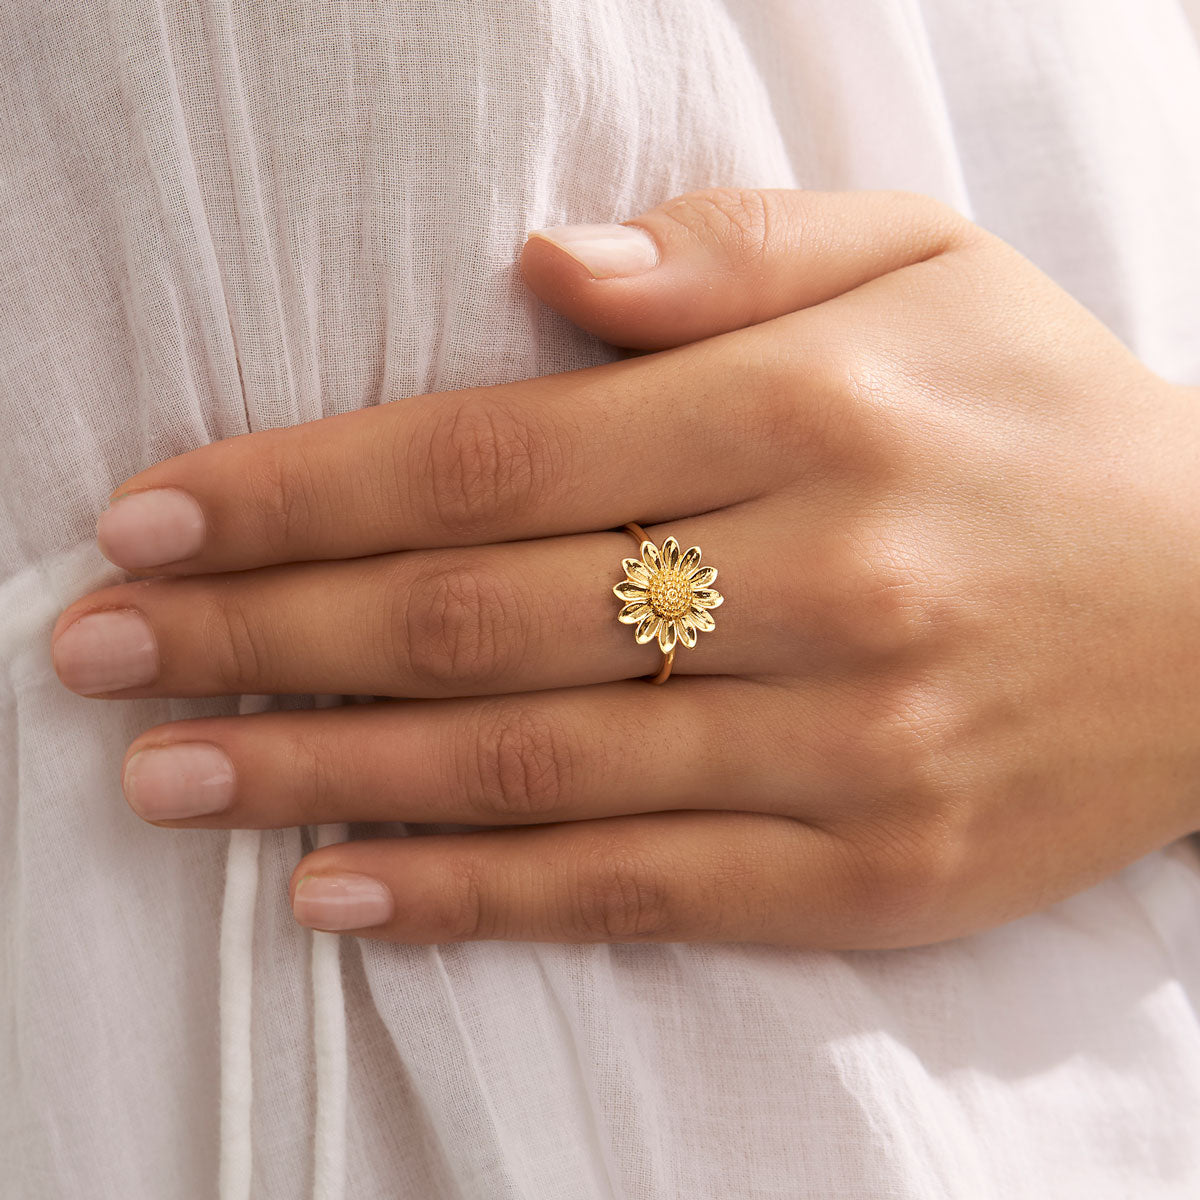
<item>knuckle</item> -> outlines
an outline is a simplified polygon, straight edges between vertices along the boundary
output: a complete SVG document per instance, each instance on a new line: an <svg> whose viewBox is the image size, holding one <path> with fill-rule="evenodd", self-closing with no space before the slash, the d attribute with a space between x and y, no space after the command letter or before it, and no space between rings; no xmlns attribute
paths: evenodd
<svg viewBox="0 0 1200 1200"><path fill-rule="evenodd" d="M947 218L958 215L951 206L929 194L908 189L888 189L879 199L887 202L891 208L908 211L931 219L943 213Z"/></svg>
<svg viewBox="0 0 1200 1200"><path fill-rule="evenodd" d="M675 930L675 922L668 882L662 870L628 847L609 846L603 853L590 856L578 869L570 919L574 937L587 941L625 941L664 940Z"/></svg>
<svg viewBox="0 0 1200 1200"><path fill-rule="evenodd" d="M427 442L425 471L410 472L412 478L420 481L433 516L445 533L457 541L469 542L512 529L522 516L544 504L561 467L562 448L549 433L516 407L491 398L473 397L437 413Z"/></svg>
<svg viewBox="0 0 1200 1200"><path fill-rule="evenodd" d="M814 337L802 326L783 318L770 324L775 328L747 337L743 376L750 376L757 431L791 466L794 474L804 479L815 457L830 467L856 475L885 474L895 465L904 442L905 425L897 410L890 379L895 367L866 343L847 344L844 333L832 328L829 336Z"/></svg>
<svg viewBox="0 0 1200 1200"><path fill-rule="evenodd" d="M208 604L201 622L202 637L215 680L225 694L253 691L268 680L269 656L261 625L234 596L226 594Z"/></svg>
<svg viewBox="0 0 1200 1200"><path fill-rule="evenodd" d="M831 341L817 354L807 372L815 400L824 416L826 444L832 456L858 473L893 462L902 440L902 428L897 416L890 376L894 369L864 341L852 346Z"/></svg>
<svg viewBox="0 0 1200 1200"><path fill-rule="evenodd" d="M918 570L904 560L904 553L890 544L887 536L860 529L858 536L847 536L836 553L841 562L831 565L825 577L828 590L823 607L825 632L834 644L851 656L878 659L896 657L929 638L934 620L930 586Z"/></svg>
<svg viewBox="0 0 1200 1200"><path fill-rule="evenodd" d="M335 804L344 798L347 775L347 764L343 754L339 753L336 738L319 732L311 726L303 728L303 735L289 738L289 795L296 807L297 824L325 823L335 819Z"/></svg>
<svg viewBox="0 0 1200 1200"><path fill-rule="evenodd" d="M560 812L571 789L578 753L576 743L561 723L525 708L506 708L482 715L476 735L467 789L482 821L545 820Z"/></svg>
<svg viewBox="0 0 1200 1200"><path fill-rule="evenodd" d="M407 589L398 589L404 596L404 637L399 639L400 671L435 693L481 693L508 679L514 667L523 658L528 641L527 608L519 601L516 585L492 570L467 563L426 569Z"/></svg>
<svg viewBox="0 0 1200 1200"><path fill-rule="evenodd" d="M894 216L893 221L897 224L904 222L915 232L925 232L928 236L931 256L939 254L970 239L973 234L982 234L982 230L951 205L928 194L901 189L885 192L881 198L887 202Z"/></svg>
<svg viewBox="0 0 1200 1200"><path fill-rule="evenodd" d="M496 935L496 915L499 909L495 903L489 904L480 865L468 856L457 858L449 856L438 874L438 885L423 897L418 915L423 942L446 943L489 939Z"/></svg>
<svg viewBox="0 0 1200 1200"><path fill-rule="evenodd" d="M661 215L710 249L715 245L727 253L731 261L744 268L747 262L762 258L767 252L777 209L768 192L761 189L741 188L715 188L686 193L670 201L660 210Z"/></svg>
<svg viewBox="0 0 1200 1200"><path fill-rule="evenodd" d="M312 539L322 520L323 506L317 502L315 481L303 455L280 448L261 450L247 462L244 478L249 507L257 522L257 533L271 558L284 557L298 544Z"/></svg>
<svg viewBox="0 0 1200 1200"><path fill-rule="evenodd" d="M924 683L910 683L875 686L867 702L857 706L844 718L839 738L831 739L836 747L834 752L843 777L853 781L856 793L875 798L891 812L911 812L929 815L950 796L950 765L946 731L949 722L938 699Z"/></svg>
<svg viewBox="0 0 1200 1200"><path fill-rule="evenodd" d="M960 886L965 858L962 841L947 822L927 821L902 827L897 823L886 824L876 823L857 832L852 842L848 842L850 890L849 901L859 924L870 929L874 945L910 945L935 938L953 915L955 895Z"/></svg>

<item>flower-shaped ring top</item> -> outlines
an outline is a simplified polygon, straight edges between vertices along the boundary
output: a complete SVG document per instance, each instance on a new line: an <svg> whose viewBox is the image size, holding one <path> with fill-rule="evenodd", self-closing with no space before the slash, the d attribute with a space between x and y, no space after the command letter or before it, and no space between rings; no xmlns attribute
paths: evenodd
<svg viewBox="0 0 1200 1200"><path fill-rule="evenodd" d="M641 535L640 558L626 558L621 562L627 578L613 587L614 594L625 602L618 615L619 622L634 625L636 643L644 644L656 639L664 655L672 656L677 642L689 648L695 646L698 632L714 630L715 623L710 611L723 603L723 596L711 587L718 573L715 567L701 565L702 551L697 545L682 551L673 535L666 538L660 550L637 525L624 526L636 537Z"/></svg>

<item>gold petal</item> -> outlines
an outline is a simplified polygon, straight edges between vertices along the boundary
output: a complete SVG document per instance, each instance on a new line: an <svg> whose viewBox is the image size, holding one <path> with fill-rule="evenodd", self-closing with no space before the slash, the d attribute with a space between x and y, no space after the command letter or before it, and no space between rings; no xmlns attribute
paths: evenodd
<svg viewBox="0 0 1200 1200"><path fill-rule="evenodd" d="M614 594L623 600L631 602L636 601L646 601L648 597L648 586L628 580L624 580L613 587Z"/></svg>
<svg viewBox="0 0 1200 1200"><path fill-rule="evenodd" d="M649 615L641 619L635 629L635 641L639 644L646 644L655 638L663 619L652 611Z"/></svg>
<svg viewBox="0 0 1200 1200"><path fill-rule="evenodd" d="M693 589L692 600L693 606L698 606L702 608L714 608L723 603L724 597L713 589Z"/></svg>
<svg viewBox="0 0 1200 1200"><path fill-rule="evenodd" d="M676 625L673 620L662 620L657 634L659 646L664 654L668 653L674 648L677 638Z"/></svg>
<svg viewBox="0 0 1200 1200"><path fill-rule="evenodd" d="M622 567L629 578L635 582L648 586L651 578L651 572L639 558L627 558L622 560Z"/></svg>
<svg viewBox="0 0 1200 1200"><path fill-rule="evenodd" d="M645 616L650 615L653 611L652 607L645 602L635 601L625 605L618 614L618 619L621 623L630 624L635 624Z"/></svg>
<svg viewBox="0 0 1200 1200"><path fill-rule="evenodd" d="M644 564L652 573L660 571L662 567L661 556L653 542L647 539L641 543L640 551Z"/></svg>
<svg viewBox="0 0 1200 1200"><path fill-rule="evenodd" d="M689 586L693 588L705 588L711 586L717 575L717 568L710 566L700 568L693 572L691 576L687 581Z"/></svg>
<svg viewBox="0 0 1200 1200"><path fill-rule="evenodd" d="M715 627L715 621L709 612L702 609L693 608L689 613L688 616L697 629L704 631L712 631Z"/></svg>
<svg viewBox="0 0 1200 1200"><path fill-rule="evenodd" d="M701 561L702 555L701 549L697 546L692 546L685 551L681 557L679 565L679 571L686 577L694 570L699 567Z"/></svg>
<svg viewBox="0 0 1200 1200"><path fill-rule="evenodd" d="M678 542L673 536L668 536L662 545L661 556L664 568L672 570L677 568L680 556L680 548Z"/></svg>
<svg viewBox="0 0 1200 1200"><path fill-rule="evenodd" d="M689 648L693 648L696 644L697 636L695 627L686 615L676 620L679 643Z"/></svg>

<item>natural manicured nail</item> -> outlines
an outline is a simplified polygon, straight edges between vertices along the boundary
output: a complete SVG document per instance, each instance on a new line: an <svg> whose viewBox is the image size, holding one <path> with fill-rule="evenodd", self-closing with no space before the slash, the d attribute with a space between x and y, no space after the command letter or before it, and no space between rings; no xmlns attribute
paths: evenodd
<svg viewBox="0 0 1200 1200"><path fill-rule="evenodd" d="M372 877L354 873L304 876L296 886L293 899L293 914L300 925L328 931L340 931L377 926L389 920L393 916L394 902L389 889Z"/></svg>
<svg viewBox="0 0 1200 1200"><path fill-rule="evenodd" d="M185 742L163 747L152 747L137 752L130 757L124 771L123 786L128 803L138 815L147 820L180 819L217 813L229 807L234 799L235 776L232 761L218 746L201 742Z"/></svg>
<svg viewBox="0 0 1200 1200"><path fill-rule="evenodd" d="M652 238L638 227L615 224L576 224L531 231L527 236L540 238L554 243L579 262L596 278L606 278L637 275L652 268L658 263L658 249Z"/></svg>
<svg viewBox="0 0 1200 1200"><path fill-rule="evenodd" d="M131 610L94 612L77 620L58 635L52 646L53 665L61 681L73 691L85 695L109 692L150 684L157 676L159 667L158 652L154 632L143 616Z"/></svg>
<svg viewBox="0 0 1200 1200"><path fill-rule="evenodd" d="M205 537L205 517L197 501L185 491L173 488L157 488L128 494L117 499L98 517L96 533L101 551L113 564L130 569L139 569L167 564L194 556L202 548Z"/></svg>

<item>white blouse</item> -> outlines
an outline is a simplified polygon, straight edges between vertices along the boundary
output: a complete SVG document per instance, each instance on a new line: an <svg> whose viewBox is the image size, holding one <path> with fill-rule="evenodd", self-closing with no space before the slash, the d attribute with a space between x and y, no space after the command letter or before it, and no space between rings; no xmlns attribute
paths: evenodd
<svg viewBox="0 0 1200 1200"><path fill-rule="evenodd" d="M940 196L1017 246L1103 319L1158 373L1200 384L1200 11L1196 0L144 0L5 0L0 6L0 670L0 1196L7 1200L291 1200L308 1194L328 1200L641 1200L746 1198L1024 1200L1200 1196L1200 851L1186 838L1058 906L977 936L908 951L821 953L752 945L479 943L408 947L307 932L291 919L286 888L293 865L318 840L464 827L388 825L244 832L166 830L141 823L122 801L118 770L126 744L153 723L274 703L264 699L89 701L66 692L50 669L49 632L60 609L86 591L123 578L96 550L93 521L117 482L155 461L220 438L418 394L558 372L619 357L529 295L515 267L526 230L560 223L622 221L680 192L713 185L912 189Z"/></svg>

